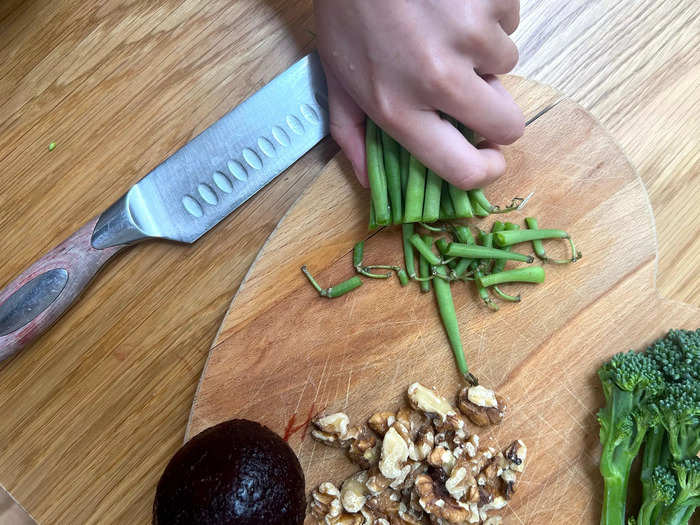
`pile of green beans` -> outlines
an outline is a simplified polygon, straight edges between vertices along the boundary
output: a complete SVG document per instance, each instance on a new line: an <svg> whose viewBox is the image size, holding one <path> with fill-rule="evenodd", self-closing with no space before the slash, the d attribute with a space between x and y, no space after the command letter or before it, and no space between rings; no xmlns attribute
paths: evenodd
<svg viewBox="0 0 700 525"><path fill-rule="evenodd" d="M581 256L567 232L555 229L540 229L537 219L530 217L525 219L525 229L511 222L494 221L490 232L478 231L475 237L468 226L454 221L520 209L527 199L514 199L507 208L491 205L481 189L462 190L446 182L425 166L371 120L367 118L366 135L366 153L371 194L370 205L370 228L401 224L404 266L364 264L364 241L357 243L353 251L353 267L357 274L368 278L387 279L395 273L402 287L413 281L418 282L422 292L434 292L439 313L460 374L468 383L477 384L477 379L469 371L462 343L452 292L452 285L456 283L474 283L478 295L489 309L499 310L495 297L508 302L521 302L521 295L509 295L500 289L500 285L512 283L542 283L545 279L544 267L540 265L506 268L508 262L532 264L536 258L543 263L562 264L576 262ZM323 289L304 266L302 270L321 297L337 298L361 286L362 282L358 275L329 288ZM543 241L548 239L564 239L570 243L571 255L570 259L552 259L545 252ZM513 246L531 242L534 256L513 251ZM473 133L451 120L451 122L473 143ZM375 270L389 270L379 274Z"/></svg>
<svg viewBox="0 0 700 525"><path fill-rule="evenodd" d="M438 174L428 169L389 135L375 124L371 119L367 119L366 132L366 159L371 193L370 206L370 229L393 224L405 224L421 222L429 224L441 220L449 220L476 217L486 217L491 214L508 212L519 208L525 199L516 198L504 209L490 203L481 189L462 190L443 180ZM461 127L457 126L469 140L473 140L473 134Z"/></svg>

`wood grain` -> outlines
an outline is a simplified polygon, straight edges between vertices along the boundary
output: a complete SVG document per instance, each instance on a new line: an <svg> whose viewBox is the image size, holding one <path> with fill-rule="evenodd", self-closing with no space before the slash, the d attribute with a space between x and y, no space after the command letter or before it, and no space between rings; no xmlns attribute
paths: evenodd
<svg viewBox="0 0 700 525"><path fill-rule="evenodd" d="M506 152L509 173L487 191L492 196L509 196L535 191L525 211L507 218L535 215L542 226L559 227L569 232L585 255L581 261L568 267L546 266L547 280L542 286L523 287L524 303L504 305L497 315L480 304L472 287L452 287L471 371L485 384L505 393L512 415L491 433L503 447L518 437L528 443L528 466L521 487L506 513L505 523L594 523L599 517L601 485L597 467L598 427L594 416L603 399L595 372L602 361L617 351L643 346L669 326L700 327L700 309L662 300L653 286L656 240L647 194L638 176L607 132L579 106L565 98L527 128L525 136ZM377 264L401 264L400 229L392 228L373 234L366 232L368 193L354 184L348 162L337 156L286 216L265 245L238 292L211 350L194 403L188 437L223 420L242 416L262 422L282 435L291 420L302 421L310 414L343 410L355 421L365 420L376 411L397 409L409 384L417 380L453 397L460 383L432 296L420 294L417 286L400 287L397 281L369 281L358 291L333 301L320 298L298 272L305 262L325 286L352 276L352 245L366 237L365 260ZM338 483L356 469L339 450L322 447L301 430L288 439L304 466L308 491L326 479ZM561 95L532 81L510 78L507 83L514 93L528 93L527 113L536 114ZM476 221L479 227L488 230L493 219Z"/></svg>
<svg viewBox="0 0 700 525"><path fill-rule="evenodd" d="M5 283L103 209L163 159L313 47L311 0L144 0L85 2L74 0L8 0L0 3L0 174L0 285ZM182 442L188 411L208 349L234 292L268 234L337 148L326 141L193 247L158 244L139 246L119 259L90 286L89 301L78 306L26 353L0 368L0 482L42 523L148 523L154 485L167 460ZM659 288L670 298L700 303L694 272L698 259L698 212L688 197L697 194L698 94L693 88L698 72L698 4L690 0L642 1L524 0L521 28L514 34L522 50L518 72L556 86L581 103L611 129L650 190L661 246ZM53 153L46 150L51 140L58 144Z"/></svg>

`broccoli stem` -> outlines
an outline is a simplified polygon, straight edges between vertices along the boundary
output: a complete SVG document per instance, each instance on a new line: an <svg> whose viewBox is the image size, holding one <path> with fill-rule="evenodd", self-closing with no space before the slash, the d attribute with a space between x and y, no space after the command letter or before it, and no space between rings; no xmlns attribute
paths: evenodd
<svg viewBox="0 0 700 525"><path fill-rule="evenodd" d="M665 431L662 425L657 425L651 429L646 438L644 445L640 478L641 480L643 493L642 498L644 502L651 499L651 477L656 466L664 464L661 460L662 454L665 447ZM640 513L640 519L638 525L642 524Z"/></svg>
<svg viewBox="0 0 700 525"><path fill-rule="evenodd" d="M617 476L604 477L604 495L601 519L601 525L625 525L625 511L628 480L628 476L624 476L616 475Z"/></svg>

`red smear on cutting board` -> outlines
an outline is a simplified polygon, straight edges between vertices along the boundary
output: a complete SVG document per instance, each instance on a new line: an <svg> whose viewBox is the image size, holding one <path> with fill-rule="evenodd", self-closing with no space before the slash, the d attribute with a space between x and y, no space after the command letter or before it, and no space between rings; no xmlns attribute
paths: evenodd
<svg viewBox="0 0 700 525"><path fill-rule="evenodd" d="M296 417L296 413L291 416L286 426L283 438L286 441L288 441L290 437L299 431L303 429L301 440L303 441L305 438L309 427L312 420L316 415L315 410L315 405L312 404L305 421L295 426Z"/></svg>

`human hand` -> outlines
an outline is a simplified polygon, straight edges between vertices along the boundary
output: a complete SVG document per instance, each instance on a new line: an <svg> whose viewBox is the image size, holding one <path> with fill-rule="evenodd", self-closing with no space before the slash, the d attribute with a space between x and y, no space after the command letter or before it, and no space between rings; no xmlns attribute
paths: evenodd
<svg viewBox="0 0 700 525"><path fill-rule="evenodd" d="M348 156L361 183L368 185L365 161L364 129L365 113L427 166L446 180L463 189L481 187L501 175L505 169L505 161L497 145L513 143L524 132L524 117L512 98L493 75L506 73L514 67L518 58L517 48L508 36L515 30L519 22L519 0L314 0L319 49L328 80L331 134ZM452 116L487 140L473 147L454 126L440 117L439 111Z"/></svg>

